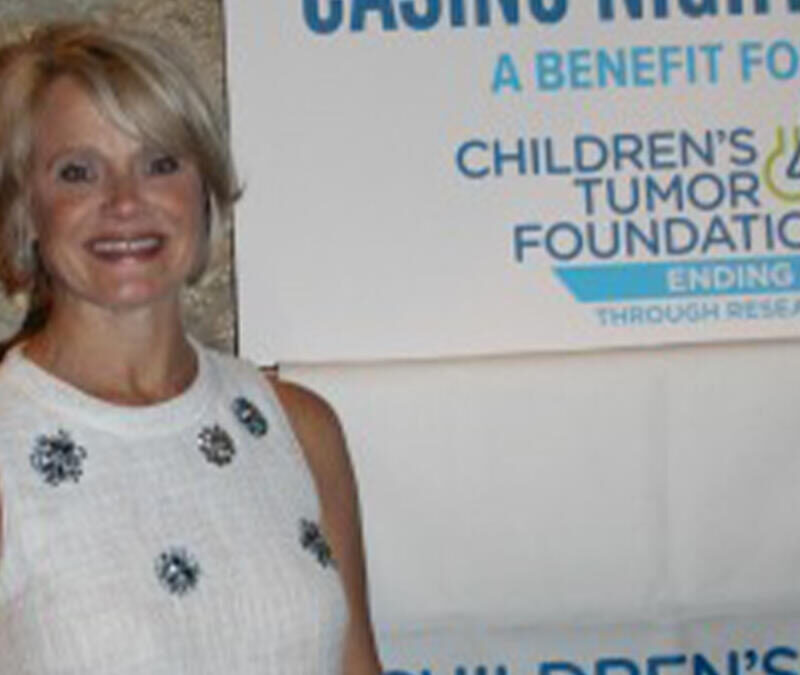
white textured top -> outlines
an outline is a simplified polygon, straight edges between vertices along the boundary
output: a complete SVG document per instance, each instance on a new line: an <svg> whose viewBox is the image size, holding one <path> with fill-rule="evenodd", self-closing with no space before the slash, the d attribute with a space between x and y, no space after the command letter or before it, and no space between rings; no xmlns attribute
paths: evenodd
<svg viewBox="0 0 800 675"><path fill-rule="evenodd" d="M319 521L319 503L305 461L273 390L253 366L195 345L200 366L195 381L182 395L163 403L142 407L116 406L92 397L55 378L24 357L20 349L11 350L0 367L0 486L4 515L4 544L0 567L0 673L18 675L256 675L318 675L340 673L347 611L338 573L325 557L325 541L312 526ZM231 405L242 396L267 418L268 432L262 435L239 419ZM206 456L197 437L216 425L220 452ZM225 431L236 451L226 463Z"/></svg>

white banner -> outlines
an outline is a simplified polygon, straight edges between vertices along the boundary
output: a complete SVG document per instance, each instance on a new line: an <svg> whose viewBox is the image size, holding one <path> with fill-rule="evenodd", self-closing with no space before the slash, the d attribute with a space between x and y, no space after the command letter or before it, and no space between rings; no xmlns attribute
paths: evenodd
<svg viewBox="0 0 800 675"><path fill-rule="evenodd" d="M258 360L316 361L477 354L797 335L800 309L800 125L797 114L800 77L800 4L795 0L308 0L292 2L227 1L233 135L246 189L237 226L241 347Z"/></svg>
<svg viewBox="0 0 800 675"><path fill-rule="evenodd" d="M537 675L796 675L800 670L800 541L795 532L800 505L796 391L800 390L800 344L688 347L669 350L488 359L464 362L286 368L283 374L323 393L341 413L361 488L374 613L387 669L407 675ZM635 665L601 670L596 663L612 656L631 660ZM647 664L662 655L685 655L670 666ZM542 670L542 664L563 660L580 669ZM784 645L795 650L767 663L765 654ZM697 669L694 652L710 660L718 671ZM729 663L728 651L744 656L748 649L758 653ZM479 665L510 670L478 671Z"/></svg>

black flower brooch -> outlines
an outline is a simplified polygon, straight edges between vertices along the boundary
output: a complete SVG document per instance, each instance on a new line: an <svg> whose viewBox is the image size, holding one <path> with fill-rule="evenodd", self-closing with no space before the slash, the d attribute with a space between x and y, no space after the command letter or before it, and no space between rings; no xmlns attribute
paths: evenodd
<svg viewBox="0 0 800 675"><path fill-rule="evenodd" d="M300 542L302 547L310 552L317 560L322 567L336 567L331 548L318 525L314 522L304 518L300 520Z"/></svg>
<svg viewBox="0 0 800 675"><path fill-rule="evenodd" d="M43 478L48 485L56 486L67 480L78 482L83 473L83 460L88 456L85 448L76 444L68 433L60 428L55 435L41 435L36 438L30 457L31 465Z"/></svg>
<svg viewBox="0 0 800 675"><path fill-rule="evenodd" d="M157 577L164 588L173 595L182 596L196 587L200 573L200 566L192 555L183 548L171 548L160 554L156 560L155 569Z"/></svg>
<svg viewBox="0 0 800 675"><path fill-rule="evenodd" d="M202 429L197 438L198 446L208 461L219 466L223 466L230 463L235 455L236 449L232 439L228 433L217 423L212 426L208 426Z"/></svg>

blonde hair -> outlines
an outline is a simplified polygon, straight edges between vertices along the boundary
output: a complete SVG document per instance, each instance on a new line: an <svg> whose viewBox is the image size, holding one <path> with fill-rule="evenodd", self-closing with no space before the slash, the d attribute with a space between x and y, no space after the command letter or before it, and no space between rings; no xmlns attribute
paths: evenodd
<svg viewBox="0 0 800 675"><path fill-rule="evenodd" d="M46 285L46 278L35 252L28 186L33 143L32 120L37 107L47 89L58 78L69 75L82 85L98 106L122 130L150 145L194 160L204 184L210 228L217 231L230 219L232 207L239 194L224 128L195 75L182 56L171 47L154 36L95 23L64 23L41 26L27 38L0 48L0 279L9 295L24 292L33 296L32 312L39 310L43 300L35 300Z"/></svg>

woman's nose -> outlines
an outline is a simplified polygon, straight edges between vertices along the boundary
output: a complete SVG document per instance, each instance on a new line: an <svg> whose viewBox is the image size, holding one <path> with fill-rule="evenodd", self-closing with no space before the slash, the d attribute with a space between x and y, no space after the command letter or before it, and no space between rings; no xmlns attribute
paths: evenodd
<svg viewBox="0 0 800 675"><path fill-rule="evenodd" d="M128 218L137 214L142 204L140 188L138 177L134 174L127 172L113 174L108 179L106 199L106 209L109 214L121 218Z"/></svg>

